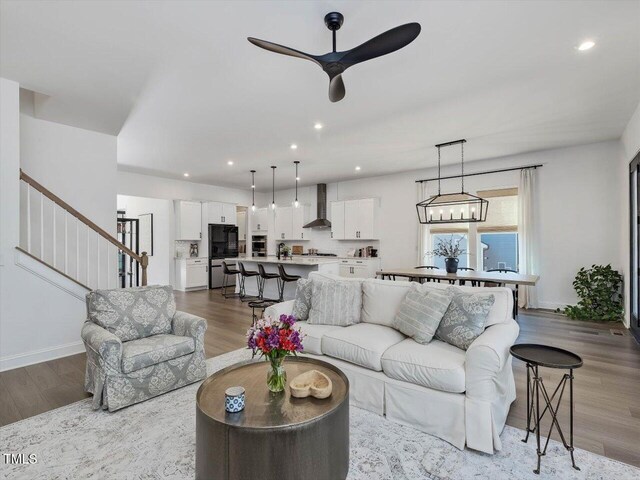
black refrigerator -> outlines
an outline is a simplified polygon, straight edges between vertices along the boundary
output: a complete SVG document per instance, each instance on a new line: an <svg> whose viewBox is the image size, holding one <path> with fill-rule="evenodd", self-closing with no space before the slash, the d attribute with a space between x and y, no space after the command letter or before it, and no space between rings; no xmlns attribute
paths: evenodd
<svg viewBox="0 0 640 480"><path fill-rule="evenodd" d="M209 224L209 260L210 264L209 273L209 288L220 288L223 284L223 272L222 261L226 258L238 257L238 227L234 225L229 225ZM228 280L228 285L235 285L235 279L231 276Z"/></svg>

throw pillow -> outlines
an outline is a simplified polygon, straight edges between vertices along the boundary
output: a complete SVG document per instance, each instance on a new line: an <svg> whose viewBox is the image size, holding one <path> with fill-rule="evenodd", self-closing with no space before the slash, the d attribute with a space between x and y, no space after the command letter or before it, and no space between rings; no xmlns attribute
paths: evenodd
<svg viewBox="0 0 640 480"><path fill-rule="evenodd" d="M306 321L309 316L309 311L311 306L312 286L312 281L308 279L299 279L296 283L296 294L292 314L298 321Z"/></svg>
<svg viewBox="0 0 640 480"><path fill-rule="evenodd" d="M412 285L401 304L393 322L393 328L408 336L413 338L417 343L426 344L431 341L451 301L451 295L449 292L432 289L420 288L416 285Z"/></svg>
<svg viewBox="0 0 640 480"><path fill-rule="evenodd" d="M495 301L494 295L467 293L462 293L458 289L451 287L445 290L450 292L453 296L450 304L441 321L436 333L436 338L466 351L471 344L485 329L485 323L492 307Z"/></svg>
<svg viewBox="0 0 640 480"><path fill-rule="evenodd" d="M88 317L90 321L106 329L117 336L124 342L148 337L152 335L171 333L173 317L176 311L176 307L172 286L148 286L122 289L104 290L94 290L86 295Z"/></svg>
<svg viewBox="0 0 640 480"><path fill-rule="evenodd" d="M308 319L308 324L347 326L355 324L360 322L361 307L362 303L361 282L337 281L326 282L316 281L312 281L312 293L311 306Z"/></svg>

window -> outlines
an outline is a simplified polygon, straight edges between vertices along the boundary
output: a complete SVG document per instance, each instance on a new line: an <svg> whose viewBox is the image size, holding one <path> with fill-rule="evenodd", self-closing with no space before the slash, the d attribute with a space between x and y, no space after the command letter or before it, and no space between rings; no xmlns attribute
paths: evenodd
<svg viewBox="0 0 640 480"><path fill-rule="evenodd" d="M478 192L479 196L490 199L486 223L479 224L477 229L478 235L478 270L504 269L517 271L519 262L518 245L518 203L517 188L492 190Z"/></svg>
<svg viewBox="0 0 640 480"><path fill-rule="evenodd" d="M449 241L453 235L454 242L460 240L460 246L466 253L460 257L458 267L468 267L468 234L465 232L455 232L445 233L440 229L438 229L438 233L434 233L432 229L431 238L431 245L430 252L437 246L439 241ZM427 264L435 266L442 269L445 269L445 258L435 256L431 256L427 258Z"/></svg>

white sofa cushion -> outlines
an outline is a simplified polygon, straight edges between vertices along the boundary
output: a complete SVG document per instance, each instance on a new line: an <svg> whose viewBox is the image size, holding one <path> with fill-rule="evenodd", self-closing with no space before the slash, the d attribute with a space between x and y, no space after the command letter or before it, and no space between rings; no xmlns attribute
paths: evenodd
<svg viewBox="0 0 640 480"><path fill-rule="evenodd" d="M485 328L495 324L503 323L507 323L513 319L513 291L505 287L482 287L460 286L455 285L455 288L462 293L470 293L483 296L494 295L494 303L485 322ZM425 284L421 288L435 288L443 290L452 287L447 283L430 282Z"/></svg>
<svg viewBox="0 0 640 480"><path fill-rule="evenodd" d="M465 391L465 351L438 340L434 340L428 344L424 345L417 343L412 339L408 338L403 341L391 347L383 354L381 362L384 373L392 378L431 388L442 391L454 393L461 393Z"/></svg>
<svg viewBox="0 0 640 480"><path fill-rule="evenodd" d="M322 338L325 334L333 330L345 328L343 327L332 325L315 325L304 322L298 322L294 324L294 328L299 328L304 335L302 341L303 347L303 352L306 353L318 355L323 355L321 346Z"/></svg>
<svg viewBox="0 0 640 480"><path fill-rule="evenodd" d="M392 327L397 312L412 284L409 282L401 282L373 279L366 279L362 284L362 322L382 325Z"/></svg>
<svg viewBox="0 0 640 480"><path fill-rule="evenodd" d="M387 349L406 338L403 334L389 327L378 325L362 323L355 325L327 332L322 339L322 350L323 354L347 361L377 371L382 371L381 357Z"/></svg>

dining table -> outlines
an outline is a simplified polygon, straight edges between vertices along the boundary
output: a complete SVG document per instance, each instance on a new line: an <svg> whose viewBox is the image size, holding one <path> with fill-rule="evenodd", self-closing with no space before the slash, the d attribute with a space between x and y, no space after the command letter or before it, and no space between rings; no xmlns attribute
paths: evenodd
<svg viewBox="0 0 640 480"><path fill-rule="evenodd" d="M384 279L395 280L399 277L419 282L428 281L447 281L451 284L467 285L468 282L471 286L487 286L487 284L500 285L513 285L514 309L513 307L514 317L518 315L518 295L520 286L535 286L539 279L539 275L529 274L523 274L511 272L460 270L455 273L449 273L442 269L430 269L410 267L406 268L393 268L380 270L376 272L377 277Z"/></svg>

